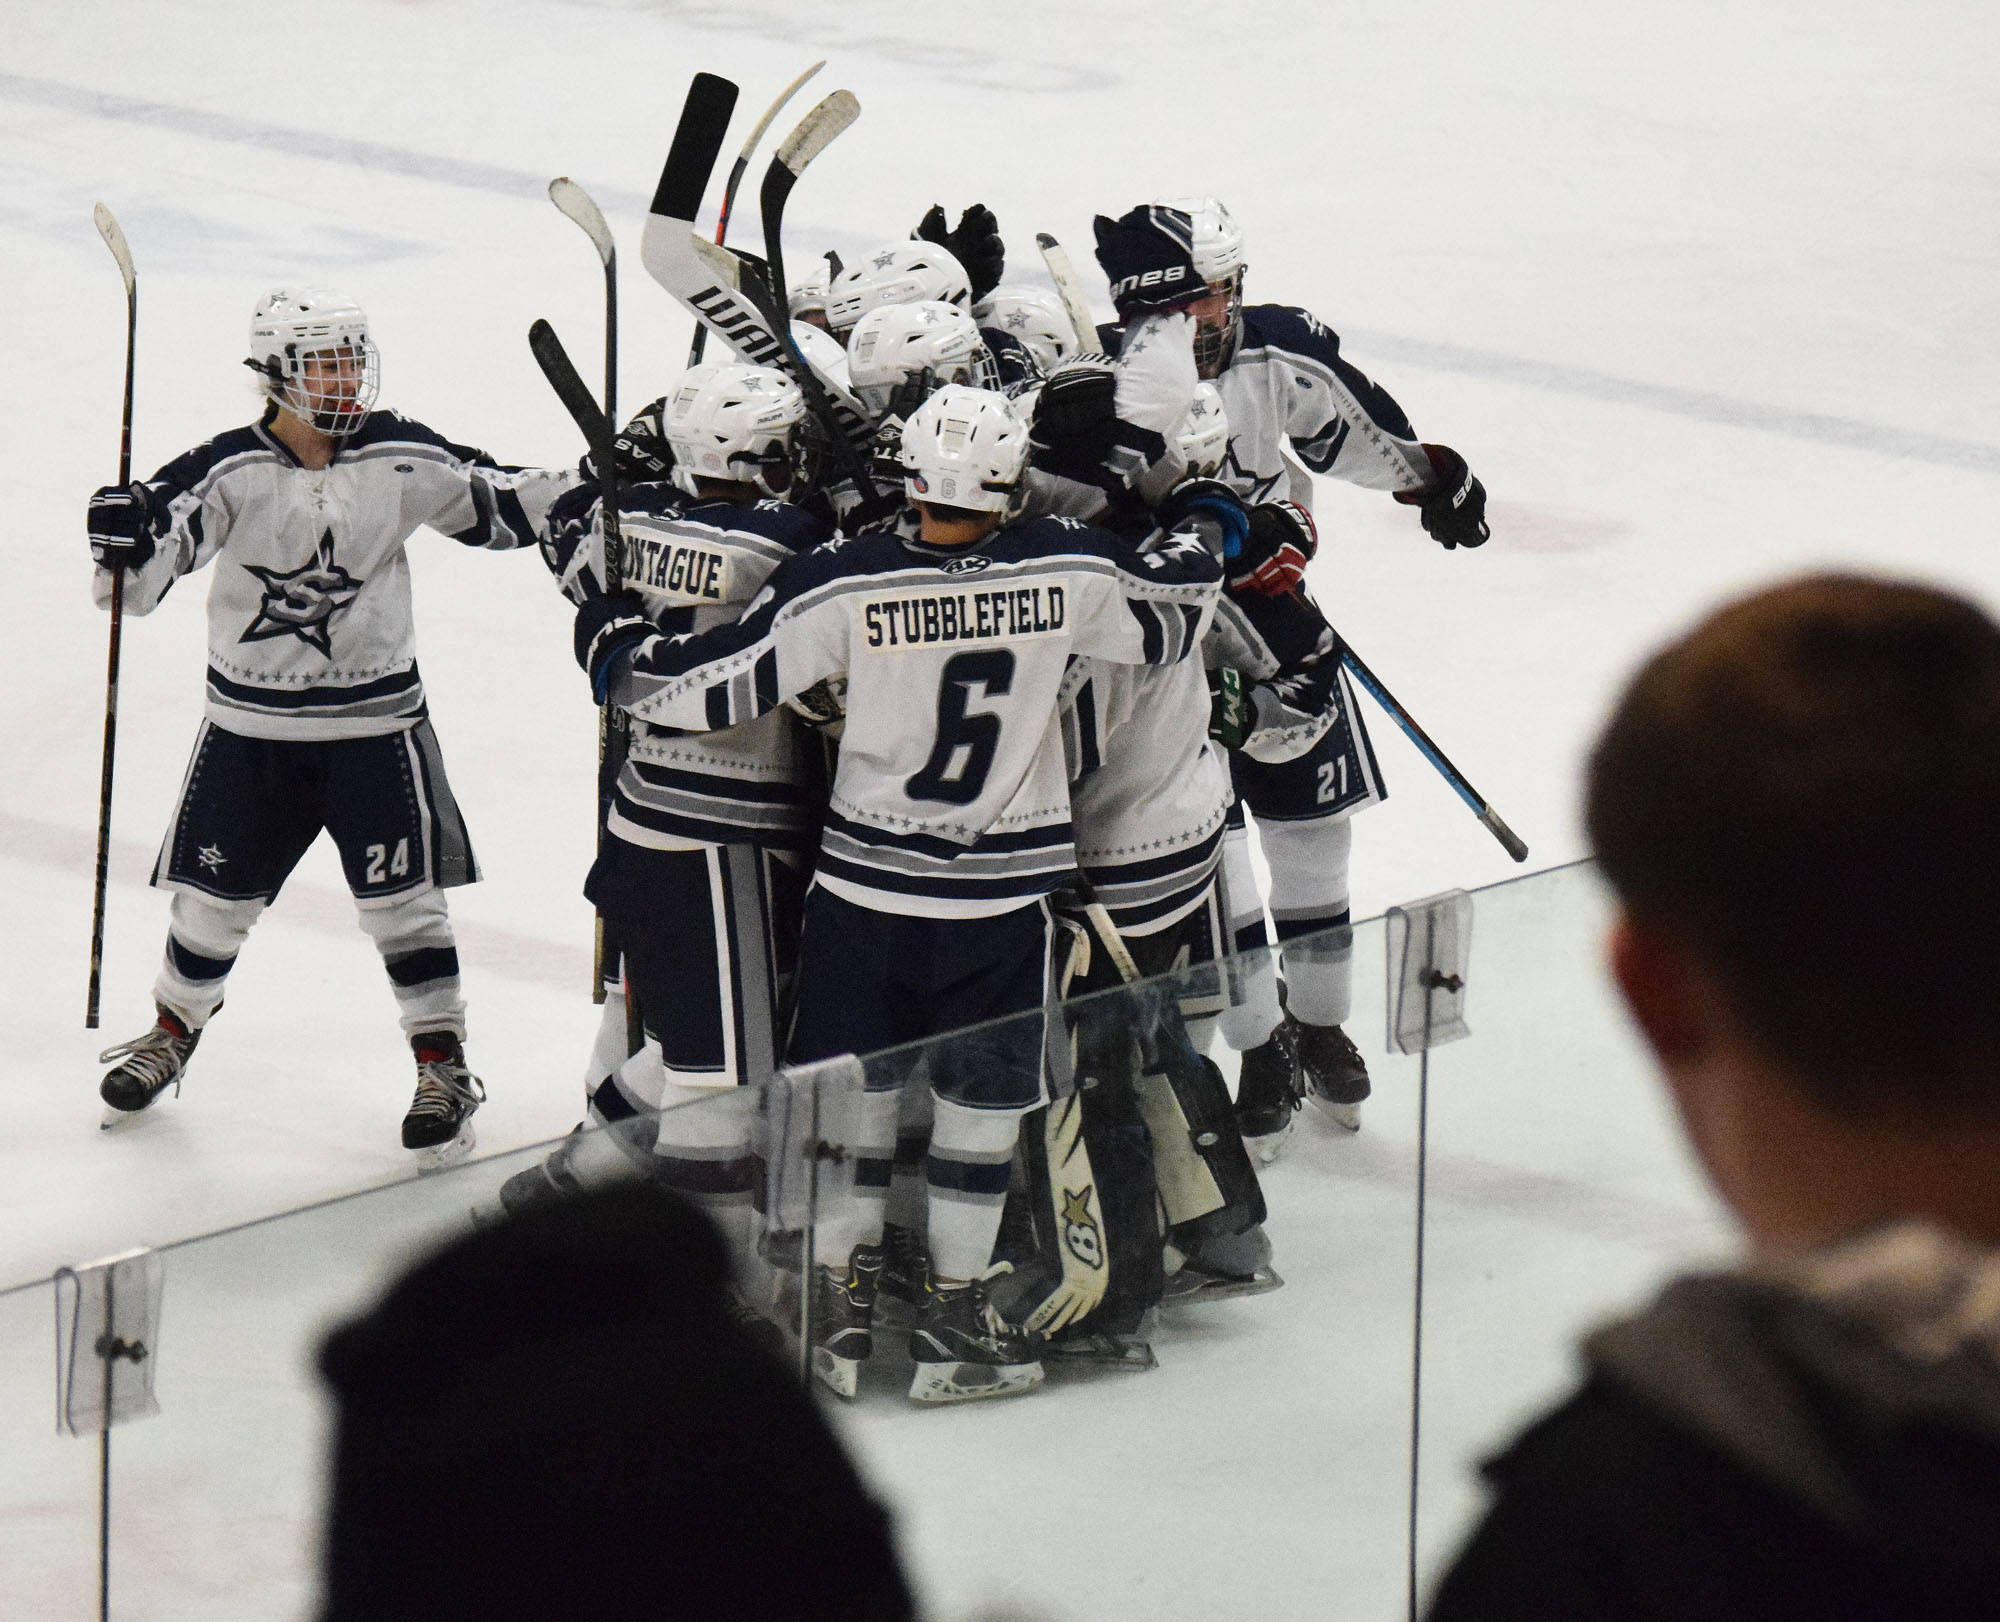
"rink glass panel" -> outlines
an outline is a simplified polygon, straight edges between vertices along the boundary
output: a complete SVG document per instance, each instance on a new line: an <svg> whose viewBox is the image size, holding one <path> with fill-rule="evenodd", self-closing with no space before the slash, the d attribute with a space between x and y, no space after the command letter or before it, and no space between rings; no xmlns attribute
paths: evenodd
<svg viewBox="0 0 2000 1622"><path fill-rule="evenodd" d="M827 1407L897 1519L903 1553L930 1614L949 1618L1002 1602L1047 1617L1371 1616L1399 1611L1407 1579L1419 1058L1386 1053L1384 930L1379 920L1356 925L1353 1034L1375 1078L1357 1135L1307 1105L1281 1159L1262 1174L1279 1291L1163 1309L1143 1332L1158 1362L1149 1372L1063 1368L1028 1396L927 1411L904 1398L910 1367L900 1334L884 1332L854 1405ZM1573 1378L1575 1336L1689 1261L1726 1254L1731 1241L1600 967L1609 908L1593 869L1579 865L1477 891L1466 1011L1471 1035L1430 1055L1419 1551L1427 1576L1447 1557L1480 1505L1475 1463ZM112 1572L117 1615L310 1616L329 1418L313 1361L326 1330L370 1304L402 1267L465 1229L505 1179L553 1151L549 1143L167 1248L158 1415L115 1432ZM54 1433L53 1290L45 1283L0 1294L0 1571L22 1615L86 1614L96 1582L96 1445ZM851 1165L810 1151L831 1140L870 1068L921 1077L961 1062L969 1033L780 1081L755 1103L756 1133L772 1177L742 1256L745 1295L796 1331L797 1294L786 1271L803 1211L823 1216L851 1197ZM1139 1023L1159 1003L1213 990L1210 970L1103 995ZM727 1095L685 1109L743 1115L747 1099ZM1237 1059L1217 1040L1209 1048L1233 1084Z"/></svg>

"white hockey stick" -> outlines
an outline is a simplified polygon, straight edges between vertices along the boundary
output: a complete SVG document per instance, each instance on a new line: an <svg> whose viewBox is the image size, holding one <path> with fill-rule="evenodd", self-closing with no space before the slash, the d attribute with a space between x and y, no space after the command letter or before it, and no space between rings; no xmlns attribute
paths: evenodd
<svg viewBox="0 0 2000 1622"><path fill-rule="evenodd" d="M1067 251L1052 234L1038 233L1036 239L1045 263L1078 340L1080 352L1093 353L1101 349L1096 322L1092 316L1079 279Z"/></svg>

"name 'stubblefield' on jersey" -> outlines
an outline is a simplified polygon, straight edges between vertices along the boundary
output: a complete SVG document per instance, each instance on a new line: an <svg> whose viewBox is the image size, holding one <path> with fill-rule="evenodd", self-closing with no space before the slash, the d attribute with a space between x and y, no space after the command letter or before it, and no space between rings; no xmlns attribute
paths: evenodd
<svg viewBox="0 0 2000 1622"><path fill-rule="evenodd" d="M781 707L726 730L690 733L634 719L628 756L615 785L606 828L626 842L658 849L745 842L795 849L808 849L819 821L820 748L793 713ZM622 488L619 518L625 549L623 587L639 597L663 634L682 635L734 624L780 564L831 539L829 524L803 509L772 500L746 504L700 499L662 482ZM583 570L602 584L602 518L598 502L581 490L564 499L545 556L573 601L584 596ZM564 511L587 500L586 513Z"/></svg>
<svg viewBox="0 0 2000 1622"><path fill-rule="evenodd" d="M1249 504L1286 497L1311 508L1311 482L1285 461L1286 444L1307 469L1367 488L1397 492L1428 487L1436 477L1406 415L1389 393L1341 356L1339 336L1301 308L1259 304L1243 309L1241 338L1234 356L1216 379L1230 426L1229 452L1221 476Z"/></svg>
<svg viewBox="0 0 2000 1622"><path fill-rule="evenodd" d="M179 577L215 562L207 606L209 641L206 714L217 726L247 737L299 740L357 738L405 730L425 715L425 696L416 663L407 539L427 525L468 546L504 550L534 543L551 504L577 477L573 472L507 467L393 411L381 410L339 442L328 468L308 470L263 422L223 434L175 459L146 482L159 519L154 556L126 579L124 610L142 616L156 607ZM100 567L92 586L96 602L109 603L112 577Z"/></svg>
<svg viewBox="0 0 2000 1622"><path fill-rule="evenodd" d="M762 715L825 679L846 677L846 721L814 881L874 910L937 917L979 917L1013 910L1058 886L1076 864L1063 747L1055 716L1064 673L1073 655L1092 655L1119 663L1167 665L1189 658L1206 629L1219 579L1219 563L1199 540L1177 534L1144 554L1108 532L1068 519L1041 517L1009 523L974 547L942 550L881 532L836 542L781 565L740 623L684 638L651 637L614 671L608 695L638 719L686 728L725 728Z"/></svg>

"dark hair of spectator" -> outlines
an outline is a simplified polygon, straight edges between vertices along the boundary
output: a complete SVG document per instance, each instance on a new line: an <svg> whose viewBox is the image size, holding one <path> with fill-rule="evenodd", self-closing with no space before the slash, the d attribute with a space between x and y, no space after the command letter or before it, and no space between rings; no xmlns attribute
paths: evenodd
<svg viewBox="0 0 2000 1622"><path fill-rule="evenodd" d="M703 1622L793 1622L804 1617L904 1622L913 1606L892 1549L889 1526L797 1375L727 1311L728 1261L716 1231L688 1205L657 1191L635 1189L555 1202L460 1239L414 1267L371 1312L329 1338L320 1361L339 1408L325 1550L325 1622L383 1619L701 1618Z"/></svg>
<svg viewBox="0 0 2000 1622"><path fill-rule="evenodd" d="M1826 574L1768 589L1725 607L1651 659L1628 686L1589 763L1586 818L1602 869L1632 916L1677 934L1720 981L1750 1036L1822 1104L1845 1113L1914 1109L1921 1116L2000 1112L2000 627L1971 603L1930 587Z"/></svg>

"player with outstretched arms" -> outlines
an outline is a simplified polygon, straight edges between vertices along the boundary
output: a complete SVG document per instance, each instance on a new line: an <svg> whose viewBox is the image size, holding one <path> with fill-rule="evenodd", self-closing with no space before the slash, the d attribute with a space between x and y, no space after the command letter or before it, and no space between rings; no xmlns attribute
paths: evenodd
<svg viewBox="0 0 2000 1622"><path fill-rule="evenodd" d="M1125 329L1122 350L1152 348L1171 360L1154 375L1169 376L1190 344L1194 375L1214 382L1227 415L1231 438L1222 476L1259 515L1264 550L1294 557L1300 572L1315 550L1310 471L1392 494L1419 509L1424 530L1448 549L1486 541L1485 491L1456 450L1420 441L1397 401L1342 356L1338 335L1301 308L1243 304L1244 241L1230 213L1211 197L1141 205L1117 220L1096 220L1097 254ZM1238 950L1265 943L1264 910L1249 863L1242 809L1255 816L1272 881L1272 916L1280 943L1316 937L1314 945L1284 951L1285 1004L1268 975L1224 1024L1232 1045L1244 1048L1245 1135L1281 1140L1302 1081L1340 1123L1352 1128L1370 1088L1365 1063L1341 1027L1351 1008L1351 957L1338 932L1348 924L1349 817L1384 792L1345 675L1332 669L1337 713L1313 747L1276 763L1239 751L1230 760L1239 803L1224 861Z"/></svg>
<svg viewBox="0 0 2000 1622"><path fill-rule="evenodd" d="M920 512L920 537L866 533L781 564L740 624L684 638L663 638L631 598L597 598L579 610L576 644L597 690L644 721L695 729L741 724L827 681L846 680L844 733L804 921L791 1061L873 1052L996 1020L930 1055L935 1106L928 1161L930 1254L912 1346L917 1401L947 1401L1024 1391L1042 1378L1033 1343L992 1308L986 1285L1020 1117L1043 1099L1041 1019L1052 970L1049 895L1075 867L1067 778L1055 709L1066 665L1076 653L1135 663L1171 664L1195 650L1212 606L1219 566L1201 534L1241 508L1226 491L1146 556L1105 531L1062 518L1010 520L1027 454L1027 430L1003 395L951 385L930 396L904 430L905 488ZM856 1200L821 1221L819 1252L840 1259L814 1276L816 1370L846 1396L869 1349L902 1078L873 1066L857 1135Z"/></svg>
<svg viewBox="0 0 2000 1622"><path fill-rule="evenodd" d="M417 1092L402 1124L402 1142L429 1166L471 1149L470 1117L485 1093L464 1062L465 1008L444 890L480 876L428 716L415 654L407 539L428 525L469 546L501 550L532 544L550 506L576 475L502 465L390 410L374 410L380 367L361 308L324 288L281 288L259 301L250 325L250 360L270 398L259 421L195 447L147 480L96 492L88 516L97 603L109 603L112 570L126 570L125 611L149 614L179 578L212 563L206 713L152 883L174 893L164 962L154 988L157 1022L142 1036L109 1052L100 1092L113 1120L145 1109L180 1080L251 927L322 828L333 834L363 925L380 950L417 1064Z"/></svg>
<svg viewBox="0 0 2000 1622"><path fill-rule="evenodd" d="M649 1173L705 1209L747 1251L752 1183L746 1110L672 1108L773 1074L779 1051L778 1012L795 954L806 864L817 832L823 786L818 743L783 706L721 732L685 733L636 719L586 893L606 920L643 1019L644 1045L628 1056L625 997L610 995L586 1082L591 1121L636 1123L613 1134L574 1134L552 1158L509 1179L500 1194L507 1209L629 1173L631 1152L650 1147ZM620 471L656 475L620 489L624 586L660 632L673 635L733 624L779 564L832 538L829 526L789 500L807 487L801 442L805 407L799 388L780 371L738 363L695 366L620 436ZM548 561L575 603L603 594L601 502L593 485L564 495L553 511ZM670 481L656 474L671 459Z"/></svg>

